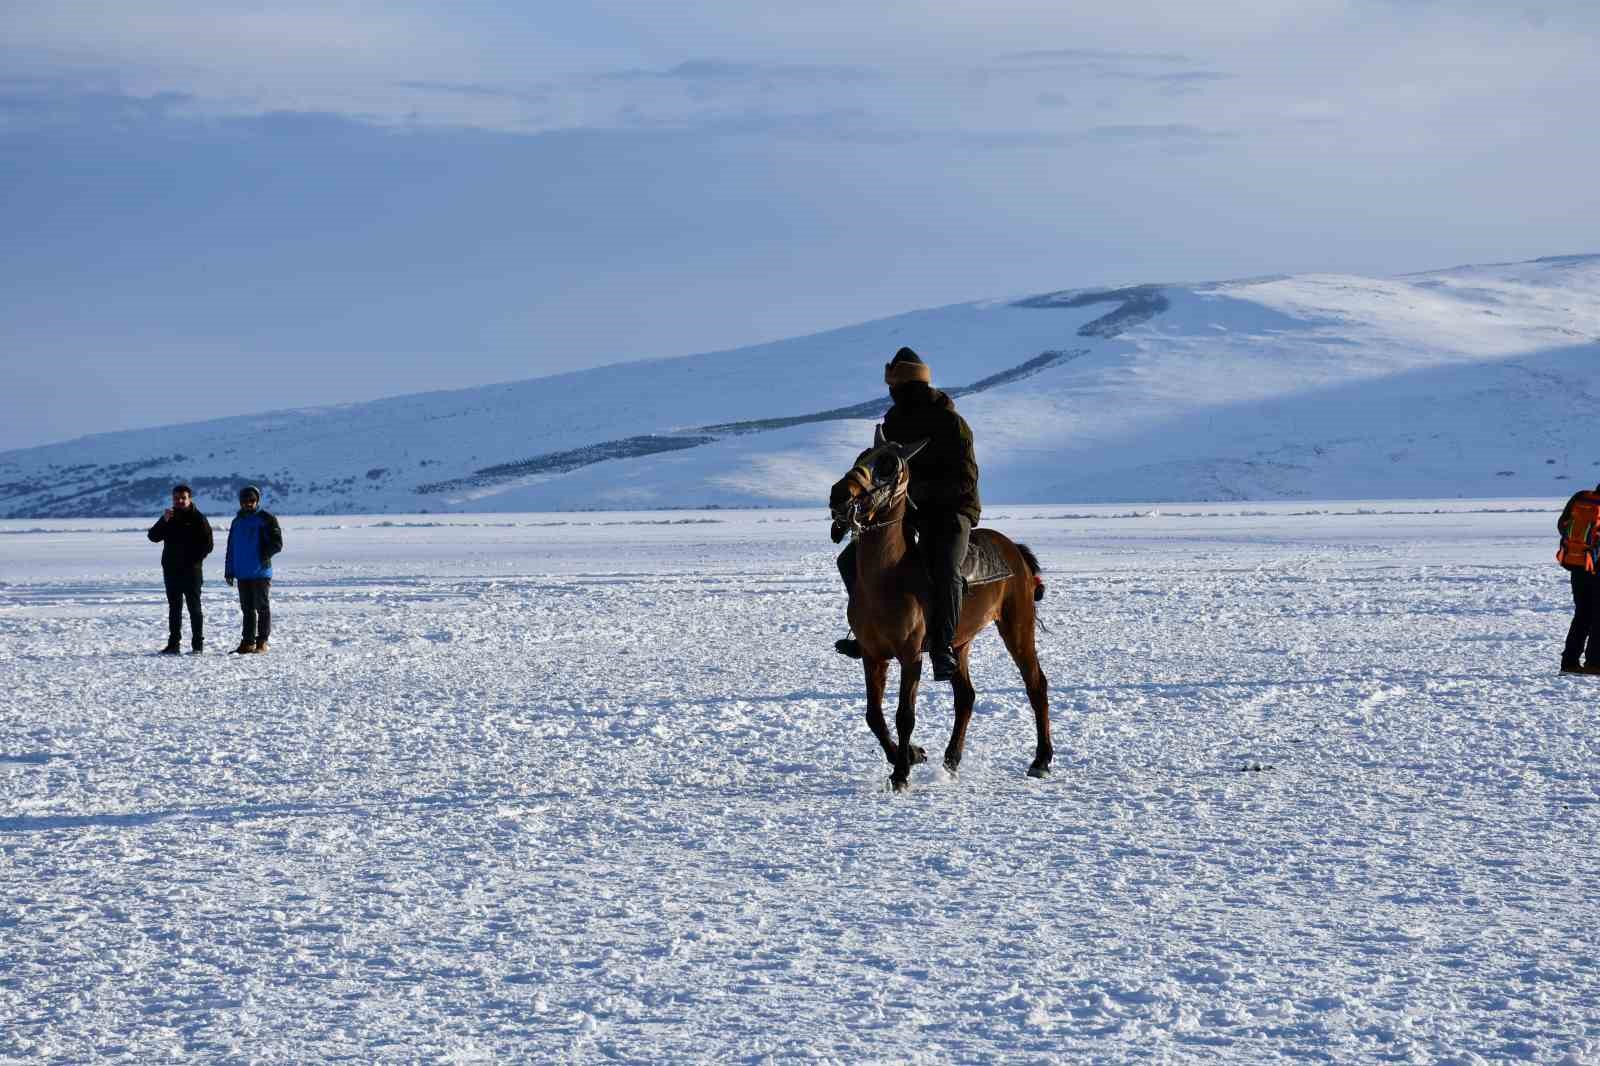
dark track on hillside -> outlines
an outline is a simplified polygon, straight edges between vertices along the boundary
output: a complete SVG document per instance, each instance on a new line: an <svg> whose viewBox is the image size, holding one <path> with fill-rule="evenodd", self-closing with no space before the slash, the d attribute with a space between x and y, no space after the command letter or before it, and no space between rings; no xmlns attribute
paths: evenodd
<svg viewBox="0 0 1600 1066"><path fill-rule="evenodd" d="M725 423L700 427L692 432L710 434L739 435L785 428L798 425L848 419L877 418L884 414L889 404L887 398L877 398L859 404L803 415ZM1048 368L1070 361L1087 353L1087 348L1067 351L1047 351L1020 365L966 386L953 387L943 390L954 399L1023 379Z"/></svg>
<svg viewBox="0 0 1600 1066"><path fill-rule="evenodd" d="M687 449L714 442L724 436L744 435L830 421L880 418L887 409L889 401L881 397L855 404L807 414L706 425L681 431L635 436L483 467L466 476L417 486L415 493L429 495L488 487L528 475L565 473L596 463ZM1077 308L1105 302L1118 303L1117 309L1078 328L1078 336L1106 340L1165 311L1170 305L1158 286L1138 286L1119 290L1068 291L1027 298L1010 306L1043 310ZM1048 350L1021 364L972 383L943 390L954 399L1009 384L1088 354L1087 348Z"/></svg>
<svg viewBox="0 0 1600 1066"><path fill-rule="evenodd" d="M1115 310L1080 327L1077 334L1084 337L1111 338L1167 310L1171 305L1159 286L1145 285L1121 289L1083 292L1073 290L1036 296L1014 303L1015 307L1035 309L1076 308L1106 302L1117 302L1121 305Z"/></svg>

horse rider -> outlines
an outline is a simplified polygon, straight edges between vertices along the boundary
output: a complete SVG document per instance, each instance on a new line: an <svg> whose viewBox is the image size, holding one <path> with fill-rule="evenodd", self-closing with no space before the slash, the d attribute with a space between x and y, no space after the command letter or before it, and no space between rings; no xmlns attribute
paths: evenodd
<svg viewBox="0 0 1600 1066"><path fill-rule="evenodd" d="M951 681L958 667L952 645L961 611L963 584L960 573L972 530L981 513L972 431L947 394L932 387L931 369L912 348L902 346L885 368L885 379L893 403L881 425L886 439L906 445L926 439L927 444L909 460L909 506L906 519L914 534L930 579L928 646L935 681ZM854 593L856 545L853 541L837 559L848 592ZM835 642L836 651L853 658L861 658L859 642L852 637Z"/></svg>

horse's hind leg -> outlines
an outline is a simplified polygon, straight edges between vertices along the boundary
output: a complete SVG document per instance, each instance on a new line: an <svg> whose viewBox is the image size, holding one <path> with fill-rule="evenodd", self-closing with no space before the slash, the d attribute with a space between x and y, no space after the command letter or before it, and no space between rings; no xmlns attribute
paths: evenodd
<svg viewBox="0 0 1600 1066"><path fill-rule="evenodd" d="M954 720L951 734L944 755L943 763L946 770L952 774L956 773L964 752L966 734L975 702L975 690L971 683L969 669L970 643L956 648L958 668L952 682L954 698Z"/></svg>
<svg viewBox="0 0 1600 1066"><path fill-rule="evenodd" d="M1032 777L1048 776L1053 755L1048 702L1048 681L1039 664L1034 637L1035 619L1030 589L1029 598L1012 597L998 624L1004 642L1019 670L1034 714L1036 731L1036 754L1027 772Z"/></svg>

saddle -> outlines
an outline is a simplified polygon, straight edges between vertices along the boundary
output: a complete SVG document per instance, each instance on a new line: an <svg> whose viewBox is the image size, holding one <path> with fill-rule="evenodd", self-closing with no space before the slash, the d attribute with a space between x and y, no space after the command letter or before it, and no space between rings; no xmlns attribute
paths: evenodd
<svg viewBox="0 0 1600 1066"><path fill-rule="evenodd" d="M1011 577L1013 572L1000 549L994 530L976 529L971 532L960 572L964 588L1000 581ZM925 573L928 569L927 559L913 544Z"/></svg>
<svg viewBox="0 0 1600 1066"><path fill-rule="evenodd" d="M986 529L976 529L971 533L967 550L961 569L961 575L967 587L1004 580L1012 576L1012 570L1006 561L994 532Z"/></svg>

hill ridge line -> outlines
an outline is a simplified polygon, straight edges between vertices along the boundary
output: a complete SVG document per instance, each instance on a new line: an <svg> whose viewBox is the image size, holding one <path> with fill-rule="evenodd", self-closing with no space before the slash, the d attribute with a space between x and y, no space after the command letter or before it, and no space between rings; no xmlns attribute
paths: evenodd
<svg viewBox="0 0 1600 1066"><path fill-rule="evenodd" d="M820 422L880 417L888 407L888 400L880 398L861 403L808 414L708 425L685 430L631 436L481 468L468 476L417 485L413 491L420 495L437 495L490 487L523 477L561 474L603 462L689 449L716 442L724 437L747 435ZM1089 349L1049 350L1017 366L964 386L943 390L953 398L974 394L1030 377L1042 371L1088 354Z"/></svg>

